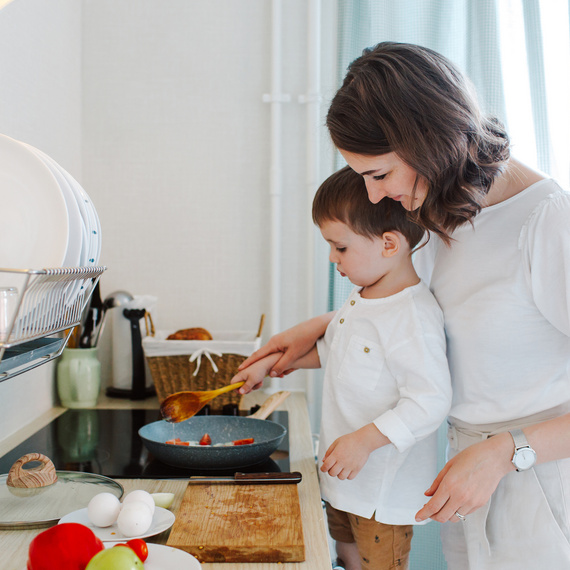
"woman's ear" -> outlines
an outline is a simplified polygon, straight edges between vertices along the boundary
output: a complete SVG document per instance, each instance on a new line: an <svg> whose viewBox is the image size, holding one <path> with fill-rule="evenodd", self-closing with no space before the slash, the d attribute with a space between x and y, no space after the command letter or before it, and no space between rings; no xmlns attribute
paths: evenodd
<svg viewBox="0 0 570 570"><path fill-rule="evenodd" d="M382 237L383 244L382 255L385 257L391 257L397 254L400 249L401 244L400 241L400 236L396 232L388 231L383 234Z"/></svg>

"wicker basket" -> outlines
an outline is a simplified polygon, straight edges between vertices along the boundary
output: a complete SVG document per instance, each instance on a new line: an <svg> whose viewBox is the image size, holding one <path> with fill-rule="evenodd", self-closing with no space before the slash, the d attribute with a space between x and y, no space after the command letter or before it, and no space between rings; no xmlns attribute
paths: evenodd
<svg viewBox="0 0 570 570"><path fill-rule="evenodd" d="M236 354L223 354L222 356L210 355L218 370L216 373L209 359L202 359L198 372L195 376L197 362L190 362L188 355L181 355L146 357L150 369L158 398L160 402L173 393L186 390L196 391L209 390L214 390L230 383L231 378L237 373L237 368L247 357ZM241 396L236 390L219 396L210 402L210 407L215 410L221 409L226 404L240 404Z"/></svg>
<svg viewBox="0 0 570 570"><path fill-rule="evenodd" d="M212 332L213 341L185 341L165 340L170 332L158 332L155 337L147 337L143 339L143 348L159 401L161 402L172 393L188 390L212 390L227 385L236 373L239 366L247 357L260 347L260 329L257 334L253 332ZM209 403L212 410L219 410L226 404L239 404L242 396L235 391L231 391L216 398Z"/></svg>

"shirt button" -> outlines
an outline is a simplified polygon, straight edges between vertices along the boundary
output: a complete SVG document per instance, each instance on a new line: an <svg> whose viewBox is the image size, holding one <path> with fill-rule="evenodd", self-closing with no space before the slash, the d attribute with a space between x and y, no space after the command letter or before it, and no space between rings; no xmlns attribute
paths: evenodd
<svg viewBox="0 0 570 570"><path fill-rule="evenodd" d="M341 318L339 322L341 323L339 324L343 324L344 322L344 318Z"/></svg>
<svg viewBox="0 0 570 570"><path fill-rule="evenodd" d="M350 305L355 305L355 300L351 300Z"/></svg>
<svg viewBox="0 0 570 570"><path fill-rule="evenodd" d="M369 353L370 351L371 350L367 347L364 347L364 351L365 353Z"/></svg>

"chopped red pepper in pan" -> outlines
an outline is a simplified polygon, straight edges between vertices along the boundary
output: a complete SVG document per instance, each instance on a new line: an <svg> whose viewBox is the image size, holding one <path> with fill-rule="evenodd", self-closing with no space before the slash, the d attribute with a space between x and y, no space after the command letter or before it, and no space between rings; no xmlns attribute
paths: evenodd
<svg viewBox="0 0 570 570"><path fill-rule="evenodd" d="M209 434L205 433L202 437L199 442L200 445L211 445L212 443L211 436L210 438Z"/></svg>

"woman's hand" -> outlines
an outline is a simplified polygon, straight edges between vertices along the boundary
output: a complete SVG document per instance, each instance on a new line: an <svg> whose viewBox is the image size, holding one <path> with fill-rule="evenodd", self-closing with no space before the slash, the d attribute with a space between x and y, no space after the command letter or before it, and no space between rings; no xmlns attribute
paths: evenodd
<svg viewBox="0 0 570 570"><path fill-rule="evenodd" d="M282 354L271 369L269 377L280 377L293 371L291 364L303 356L314 347L315 343L324 333L328 324L333 317L334 311L303 322L274 336L262 347L246 359L237 370L241 371L255 362L269 355L277 352Z"/></svg>
<svg viewBox="0 0 570 570"><path fill-rule="evenodd" d="M389 440L378 430L374 424L369 424L354 432L342 436L336 439L327 450L324 456L321 471L328 474L333 477L337 477L342 480L349 479L354 479L366 463L371 452L385 444L389 443Z"/></svg>
<svg viewBox="0 0 570 570"><path fill-rule="evenodd" d="M461 520L455 515L456 511L465 516L473 512L487 503L503 476L514 469L511 460L514 448L510 434L506 432L470 446L452 458L444 467L425 494L432 497L416 515L416 520L420 522L429 518L443 523L447 521L456 522Z"/></svg>

